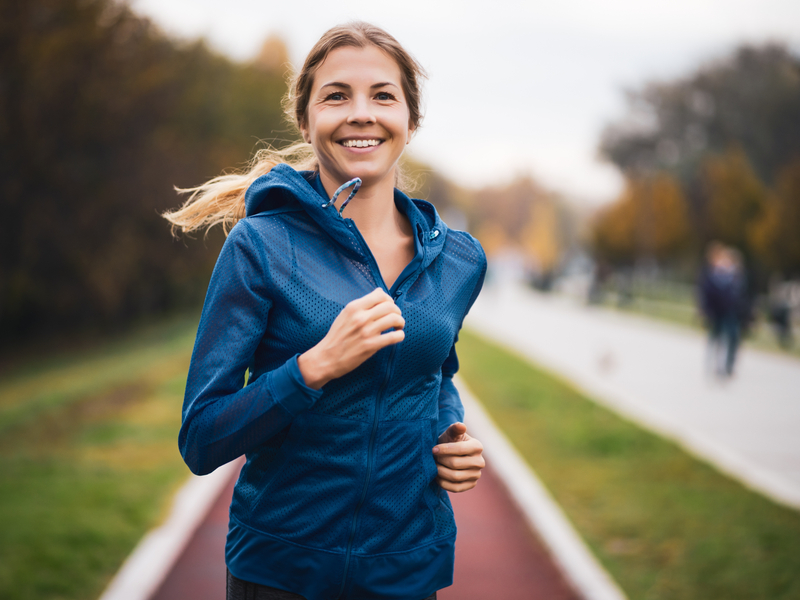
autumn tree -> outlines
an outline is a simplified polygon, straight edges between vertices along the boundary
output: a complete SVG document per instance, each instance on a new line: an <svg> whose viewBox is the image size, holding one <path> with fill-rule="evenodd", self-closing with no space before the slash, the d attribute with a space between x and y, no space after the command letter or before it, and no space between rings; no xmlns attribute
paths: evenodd
<svg viewBox="0 0 800 600"><path fill-rule="evenodd" d="M723 154L732 146L738 146L746 154L759 178L771 186L778 171L794 156L800 153L800 60L782 44L768 44L761 46L742 46L729 56L706 64L689 76L666 82L651 82L638 89L627 92L628 110L623 118L608 125L603 133L600 146L601 153L624 172L666 170L676 174L685 186L691 184L707 154Z"/></svg>
<svg viewBox="0 0 800 600"><path fill-rule="evenodd" d="M522 232L521 246L539 271L544 274L551 274L556 270L563 251L561 236L560 217L558 209L554 202L549 198L545 197L531 205L528 221Z"/></svg>
<svg viewBox="0 0 800 600"><path fill-rule="evenodd" d="M797 157L783 168L778 176L775 194L768 198L762 218L753 228L752 241L756 253L769 268L782 272L786 276L800 276L800 157Z"/></svg>
<svg viewBox="0 0 800 600"><path fill-rule="evenodd" d="M678 258L691 247L692 233L687 204L681 187L676 178L667 173L660 172L650 176L629 177L624 191L618 200L598 213L592 232L592 246L600 257L613 264L631 264L639 257L650 257L665 262Z"/></svg>
<svg viewBox="0 0 800 600"><path fill-rule="evenodd" d="M783 200L770 201L771 192L786 176L779 176L793 158L800 155L800 60L784 45L772 43L759 46L742 46L726 57L706 64L687 76L666 82L652 82L628 93L628 110L623 118L610 124L603 133L600 146L601 154L619 167L630 181L658 172L670 173L679 182L686 200L695 248L699 250L710 240L717 239L737 247L745 252L752 281L764 282L764 272L752 261L755 256L778 265L775 247L763 236L777 227L778 215L788 211ZM610 209L597 220L603 231L596 235L596 247L621 250L609 241L609 231L622 226L609 224ZM800 238L800 229L791 234ZM624 213L623 207L612 209Z"/></svg>
<svg viewBox="0 0 800 600"><path fill-rule="evenodd" d="M196 241L174 241L160 212L179 203L173 186L193 186L247 160L259 139L270 138L284 129L280 100L286 88L282 75L266 72L251 65L234 63L208 49L203 42L174 42L123 3L112 0L4 0L0 5L0 193L3 215L0 236L0 324L2 344L88 327L118 327L132 319L199 304L221 240L218 236Z"/></svg>
<svg viewBox="0 0 800 600"><path fill-rule="evenodd" d="M266 38L262 44L259 51L253 61L253 65L259 70L280 76L284 75L292 69L285 40L279 35L273 33Z"/></svg>
<svg viewBox="0 0 800 600"><path fill-rule="evenodd" d="M757 176L744 153L739 147L720 155L708 157L702 165L702 179L707 200L706 207L706 224L707 238L717 240L743 250L750 257L754 256L753 238L757 224L764 216L768 201L768 190Z"/></svg>

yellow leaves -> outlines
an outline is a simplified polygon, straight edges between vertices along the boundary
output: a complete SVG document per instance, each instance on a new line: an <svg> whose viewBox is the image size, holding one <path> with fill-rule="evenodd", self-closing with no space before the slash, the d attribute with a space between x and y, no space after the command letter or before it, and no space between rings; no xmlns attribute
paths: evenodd
<svg viewBox="0 0 800 600"><path fill-rule="evenodd" d="M740 148L734 148L723 154L707 158L703 165L702 176L707 197L706 214L710 237L740 248L751 248L757 224L763 217L769 201L769 192L756 175L747 157Z"/></svg>
<svg viewBox="0 0 800 600"><path fill-rule="evenodd" d="M541 200L531 205L530 217L522 233L522 247L525 252L537 265L540 271L545 273L552 272L555 267L560 256L559 229L559 218L556 208L551 201Z"/></svg>
<svg viewBox="0 0 800 600"><path fill-rule="evenodd" d="M670 174L661 172L649 177L629 177L624 191L618 200L600 212L596 218L593 230L593 244L597 252L604 258L612 262L632 262L638 256L651 256L661 259L674 258L687 248L691 241L691 223L686 200L679 182Z"/></svg>
<svg viewBox="0 0 800 600"><path fill-rule="evenodd" d="M786 165L780 172L777 179L776 193L767 198L762 216L753 226L750 239L757 254L768 267L783 271L786 275L800 271L800 156Z"/></svg>
<svg viewBox="0 0 800 600"><path fill-rule="evenodd" d="M266 38L253 62L254 66L260 70L283 76L287 70L292 68L289 58L287 46L283 38L277 34L272 34Z"/></svg>
<svg viewBox="0 0 800 600"><path fill-rule="evenodd" d="M678 181L672 176L663 173L654 177L650 185L651 217L655 225L652 231L653 237L652 244L654 252L657 257L673 256L685 249L691 238L691 230L689 214L686 200Z"/></svg>
<svg viewBox="0 0 800 600"><path fill-rule="evenodd" d="M510 245L508 237L503 227L496 222L492 221L481 223L476 235L488 256L492 256L497 254L506 248Z"/></svg>

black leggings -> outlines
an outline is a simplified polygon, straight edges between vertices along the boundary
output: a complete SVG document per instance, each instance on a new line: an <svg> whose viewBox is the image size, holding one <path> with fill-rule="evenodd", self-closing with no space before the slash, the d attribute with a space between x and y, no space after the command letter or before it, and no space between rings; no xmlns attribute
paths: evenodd
<svg viewBox="0 0 800 600"><path fill-rule="evenodd" d="M306 600L303 596L290 592L254 583L241 580L235 577L228 571L227 576L226 596L227 600ZM433 594L423 600L436 600L437 596L435 591Z"/></svg>

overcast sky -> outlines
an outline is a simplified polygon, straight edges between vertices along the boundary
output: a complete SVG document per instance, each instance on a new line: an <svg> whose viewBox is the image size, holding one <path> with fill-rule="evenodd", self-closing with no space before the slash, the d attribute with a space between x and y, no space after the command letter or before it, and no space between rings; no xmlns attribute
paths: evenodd
<svg viewBox="0 0 800 600"><path fill-rule="evenodd" d="M546 186L571 197L597 204L618 194L622 181L614 168L597 160L597 145L603 125L624 112L623 90L654 79L668 79L687 74L704 62L725 55L741 42L783 41L800 52L800 0L561 0L516 2L509 0L405 0L391 3L374 0L277 1L271 0L130 0L133 8L157 22L166 32L185 38L206 37L212 46L238 60L251 59L269 33L279 33L288 44L293 63L300 64L315 41L329 27L355 18L372 22L392 33L423 65L431 76L426 85L426 119L409 150L466 186L502 183L521 173L530 173Z"/></svg>

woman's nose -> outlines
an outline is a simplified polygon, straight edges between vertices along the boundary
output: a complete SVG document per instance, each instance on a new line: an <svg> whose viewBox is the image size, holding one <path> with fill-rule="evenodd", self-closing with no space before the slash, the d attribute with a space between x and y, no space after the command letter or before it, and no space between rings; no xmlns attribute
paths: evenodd
<svg viewBox="0 0 800 600"><path fill-rule="evenodd" d="M372 110L369 98L362 96L357 96L351 105L352 109L348 117L348 123L355 124L365 124L374 123L376 120Z"/></svg>

